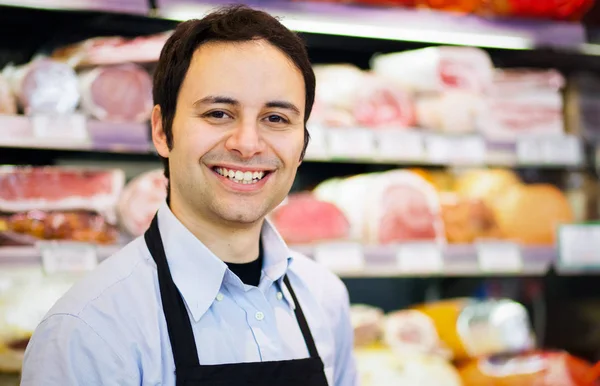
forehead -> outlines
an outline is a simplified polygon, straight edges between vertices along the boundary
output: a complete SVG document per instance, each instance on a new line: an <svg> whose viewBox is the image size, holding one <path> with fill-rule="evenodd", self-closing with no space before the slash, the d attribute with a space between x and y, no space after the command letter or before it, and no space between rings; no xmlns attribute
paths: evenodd
<svg viewBox="0 0 600 386"><path fill-rule="evenodd" d="M259 102L274 99L287 99L299 104L304 108L303 103L305 95L304 79L300 71L288 56L276 47L264 40L256 40L244 42L211 42L202 45L195 51L181 89L181 97L202 98L208 95L215 95L232 97L239 100L243 103L250 100Z"/></svg>

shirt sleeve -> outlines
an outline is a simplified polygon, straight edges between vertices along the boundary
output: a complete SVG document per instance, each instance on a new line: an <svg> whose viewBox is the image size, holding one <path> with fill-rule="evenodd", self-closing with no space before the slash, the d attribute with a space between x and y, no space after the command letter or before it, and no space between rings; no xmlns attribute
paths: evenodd
<svg viewBox="0 0 600 386"><path fill-rule="evenodd" d="M340 309L338 322L335 331L336 351L334 381L336 386L354 386L358 385L358 378L355 359L353 354L354 342L354 332L351 323L349 297L346 287L342 285L343 290L340 300Z"/></svg>
<svg viewBox="0 0 600 386"><path fill-rule="evenodd" d="M139 385L140 381L135 378L137 374L127 370L124 362L120 356L84 321L76 316L67 314L52 315L42 322L36 330L26 349L23 366L21 386L59 386L83 385L87 386L104 385Z"/></svg>

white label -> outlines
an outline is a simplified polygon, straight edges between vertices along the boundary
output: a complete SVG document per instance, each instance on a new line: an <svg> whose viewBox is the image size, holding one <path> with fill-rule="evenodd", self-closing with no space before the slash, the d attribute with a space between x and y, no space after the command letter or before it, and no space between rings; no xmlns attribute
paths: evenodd
<svg viewBox="0 0 600 386"><path fill-rule="evenodd" d="M306 155L307 159L325 159L328 157L327 150L327 142L325 136L325 131L322 127L318 126L311 126L308 128L310 135L310 140L309 144L307 148Z"/></svg>
<svg viewBox="0 0 600 386"><path fill-rule="evenodd" d="M88 140L88 135L85 117L81 114L74 114L70 115L35 115L31 117L31 122L35 138L48 139L60 139L72 141L84 141Z"/></svg>
<svg viewBox="0 0 600 386"><path fill-rule="evenodd" d="M444 264L442 250L438 244L431 242L412 242L403 244L400 246L397 254L397 262L399 270L404 273L421 273L425 274L430 273L439 273L443 270Z"/></svg>
<svg viewBox="0 0 600 386"><path fill-rule="evenodd" d="M98 260L96 248L91 244L72 242L44 242L38 244L42 258L43 268L47 274L62 273L84 272L93 270L98 264Z"/></svg>
<svg viewBox="0 0 600 386"><path fill-rule="evenodd" d="M600 266L600 225L591 225L575 224L573 225L564 225L559 228L559 252L561 263L567 266L575 266L579 267L590 266Z"/></svg>
<svg viewBox="0 0 600 386"><path fill-rule="evenodd" d="M329 155L332 157L351 158L372 158L375 153L375 139L373 131L366 129L354 128L356 129L335 129L331 128L327 130L328 135Z"/></svg>
<svg viewBox="0 0 600 386"><path fill-rule="evenodd" d="M480 269L484 272L496 272L500 273L507 272L519 272L523 270L523 262L520 248L518 244L507 242L478 242L476 245L479 264Z"/></svg>
<svg viewBox="0 0 600 386"><path fill-rule="evenodd" d="M450 157L449 161L453 163L466 164L475 164L479 165L485 163L486 157L486 146L485 142L481 137L473 136L461 137L453 138L450 142Z"/></svg>
<svg viewBox="0 0 600 386"><path fill-rule="evenodd" d="M411 130L393 129L388 130L379 130L376 132L378 149L377 155L382 158L401 161L406 160L424 160L426 155L425 142L422 134Z"/></svg>
<svg viewBox="0 0 600 386"><path fill-rule="evenodd" d="M541 151L544 161L549 164L568 165L579 165L583 160L583 154L582 145L579 139L573 136L567 135L569 136L565 136L550 138L546 138L541 141Z"/></svg>
<svg viewBox="0 0 600 386"><path fill-rule="evenodd" d="M435 163L447 163L451 158L451 147L448 138L434 135L435 136L429 136L426 141L427 155L428 161Z"/></svg>
<svg viewBox="0 0 600 386"><path fill-rule="evenodd" d="M518 140L517 144L517 159L518 163L523 164L539 164L543 163L544 158L542 152L540 144L540 140L535 138L527 138Z"/></svg>
<svg viewBox="0 0 600 386"><path fill-rule="evenodd" d="M318 245L315 249L314 258L318 263L322 264L334 272L360 271L364 269L365 262L362 245L358 243L326 243Z"/></svg>

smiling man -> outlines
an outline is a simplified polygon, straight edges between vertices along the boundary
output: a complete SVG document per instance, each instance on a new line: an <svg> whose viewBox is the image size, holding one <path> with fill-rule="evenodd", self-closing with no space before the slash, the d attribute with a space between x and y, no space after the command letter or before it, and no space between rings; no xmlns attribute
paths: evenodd
<svg viewBox="0 0 600 386"><path fill-rule="evenodd" d="M315 78L302 41L270 15L241 6L222 9L203 18L180 24L163 48L155 74L152 136L169 180L169 195L144 236L134 240L73 288L47 314L32 337L25 356L21 385L219 385L354 386L357 382L352 350L353 334L349 318L349 298L343 283L334 275L302 255L291 252L265 217L289 192L308 143L307 121L314 101Z"/></svg>

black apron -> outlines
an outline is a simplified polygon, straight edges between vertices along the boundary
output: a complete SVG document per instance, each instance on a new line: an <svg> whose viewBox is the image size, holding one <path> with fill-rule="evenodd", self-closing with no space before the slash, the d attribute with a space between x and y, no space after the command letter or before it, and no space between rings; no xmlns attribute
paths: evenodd
<svg viewBox="0 0 600 386"><path fill-rule="evenodd" d="M158 226L158 220L156 215L144 236L147 246L157 266L159 285L164 313L166 320L176 368L176 385L229 386L328 386L324 370L324 365L318 353L315 343L300 305L287 277L283 278L295 304L295 315L311 357L302 359L279 361L212 365L200 365L190 319L183 300L171 276Z"/></svg>

